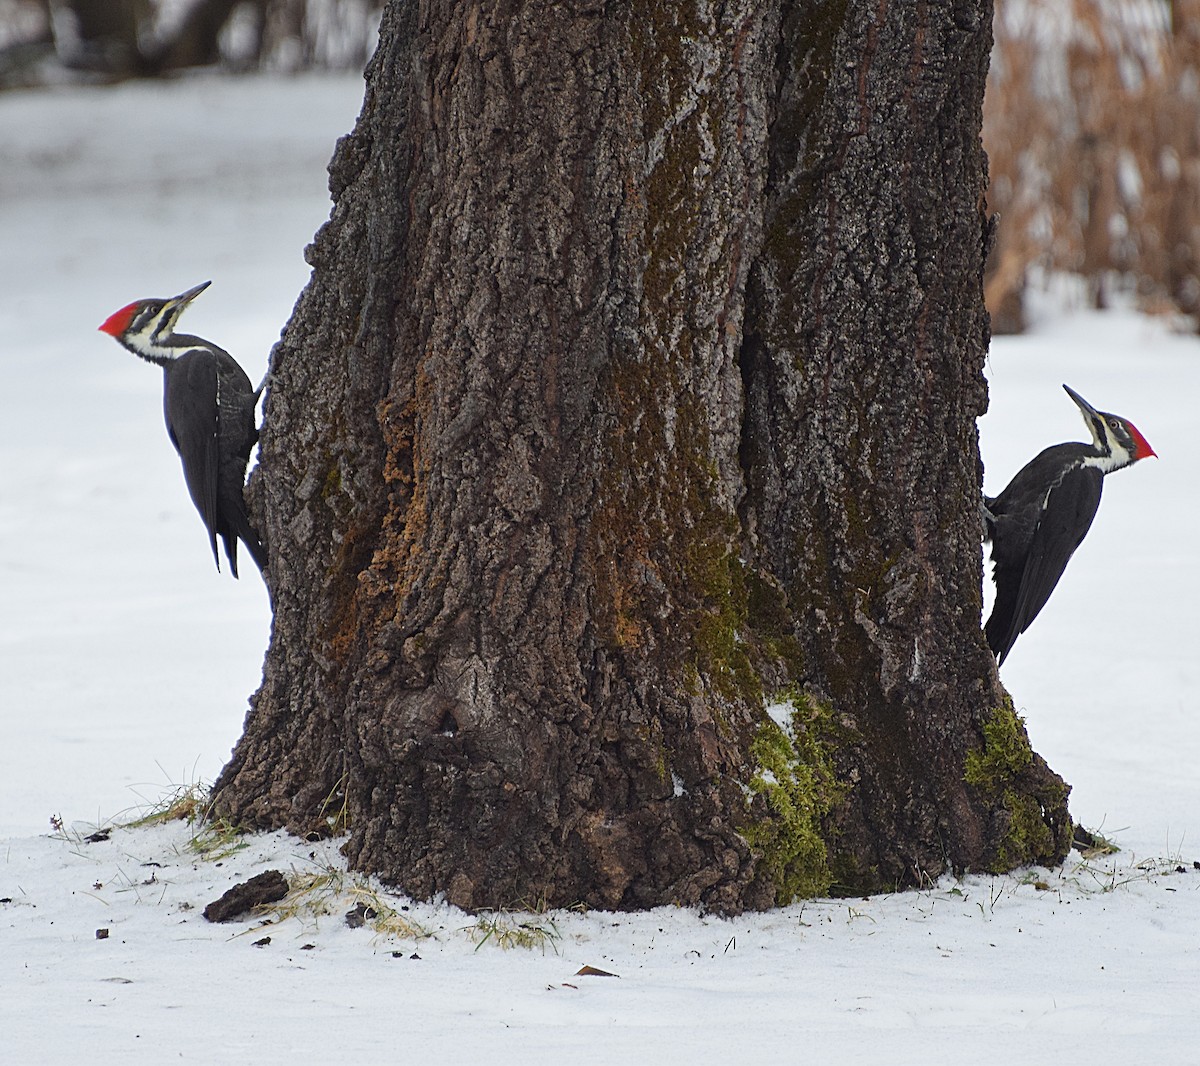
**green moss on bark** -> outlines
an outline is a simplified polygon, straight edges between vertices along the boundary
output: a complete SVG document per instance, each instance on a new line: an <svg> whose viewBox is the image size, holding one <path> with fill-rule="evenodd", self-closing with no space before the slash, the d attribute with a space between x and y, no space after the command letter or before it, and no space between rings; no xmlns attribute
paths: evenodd
<svg viewBox="0 0 1200 1066"><path fill-rule="evenodd" d="M1010 700L992 710L983 725L984 747L970 751L965 761L965 778L968 783L987 791L998 791L1009 780L1020 775L1033 761L1033 752L1022 720L1013 708Z"/></svg>
<svg viewBox="0 0 1200 1066"><path fill-rule="evenodd" d="M964 780L993 802L1004 825L992 854L983 865L988 872L1001 873L1029 863L1057 861L1063 848L1054 820L1049 814L1065 808L1069 788L1061 782L1036 794L1021 785L1036 759L1021 717L1013 709L1011 701L992 710L983 725L984 745L968 753L964 765Z"/></svg>
<svg viewBox="0 0 1200 1066"><path fill-rule="evenodd" d="M783 906L795 899L828 894L833 880L829 864L829 849L823 833L822 819L844 797L844 788L836 781L831 737L835 727L831 708L801 695L793 695L775 707L785 709L786 718L781 725L777 716L765 718L750 743L754 770L749 786L749 821L742 833L775 886L776 903Z"/></svg>

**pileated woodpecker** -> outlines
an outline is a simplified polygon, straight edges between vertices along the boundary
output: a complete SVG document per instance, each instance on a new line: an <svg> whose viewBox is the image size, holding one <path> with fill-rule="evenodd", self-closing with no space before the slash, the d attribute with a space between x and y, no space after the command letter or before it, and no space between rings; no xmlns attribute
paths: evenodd
<svg viewBox="0 0 1200 1066"><path fill-rule="evenodd" d="M1063 443L1045 449L1021 469L998 497L984 497L985 541L990 540L997 599L984 629L990 648L1002 664L1020 634L1028 628L1048 600L1071 556L1088 532L1100 503L1104 475L1156 454L1132 422L1114 414L1098 411L1066 385L1062 386L1079 407L1093 438L1092 444Z"/></svg>
<svg viewBox="0 0 1200 1066"><path fill-rule="evenodd" d="M172 332L177 321L192 300L211 284L204 282L171 299L144 299L130 304L113 313L99 328L141 358L164 368L164 411L168 434L181 459L188 490L208 532L214 558L219 571L216 537L221 536L233 576L237 578L237 542L240 537L260 570L268 563L266 551L248 518L243 497L246 467L257 436L254 413L258 395L244 371L228 352L199 337Z"/></svg>

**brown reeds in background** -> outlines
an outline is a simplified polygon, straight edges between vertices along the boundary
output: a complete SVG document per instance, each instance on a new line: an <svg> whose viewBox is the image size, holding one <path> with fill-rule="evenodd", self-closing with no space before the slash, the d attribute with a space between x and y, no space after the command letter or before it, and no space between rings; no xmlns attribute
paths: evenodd
<svg viewBox="0 0 1200 1066"><path fill-rule="evenodd" d="M995 0L995 47L984 111L984 141L990 160L989 206L1001 216L984 288L995 332L1016 332L1024 327L1023 296L1033 277L1062 271L1083 277L1093 304L1104 307L1114 286L1129 287L1144 310L1179 315L1194 330L1200 320L1200 0Z"/></svg>

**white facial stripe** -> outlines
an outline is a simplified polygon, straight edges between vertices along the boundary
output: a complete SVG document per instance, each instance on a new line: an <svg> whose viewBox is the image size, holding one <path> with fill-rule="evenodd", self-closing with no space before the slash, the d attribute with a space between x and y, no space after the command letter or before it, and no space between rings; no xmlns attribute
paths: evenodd
<svg viewBox="0 0 1200 1066"><path fill-rule="evenodd" d="M1119 446L1118 446L1108 454L1094 457L1088 457L1082 460L1082 466L1095 468L1106 474L1128 465L1132 462L1132 455Z"/></svg>
<svg viewBox="0 0 1200 1066"><path fill-rule="evenodd" d="M121 339L125 345L142 358L159 363L172 360L180 354L178 350L158 342L160 335L170 336L172 331L173 317L165 307L155 314L147 316L144 312L135 318L130 330L125 333ZM139 322L144 316L145 322Z"/></svg>

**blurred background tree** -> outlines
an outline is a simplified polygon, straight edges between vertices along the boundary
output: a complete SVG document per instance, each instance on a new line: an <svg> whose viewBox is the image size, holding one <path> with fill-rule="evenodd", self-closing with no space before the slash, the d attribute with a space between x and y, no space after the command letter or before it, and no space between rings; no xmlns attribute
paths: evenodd
<svg viewBox="0 0 1200 1066"><path fill-rule="evenodd" d="M72 76L105 79L158 76L193 67L216 66L235 71L261 69L290 71L313 68L341 69L362 68L373 49L382 0L0 0L0 87L40 84Z"/></svg>

